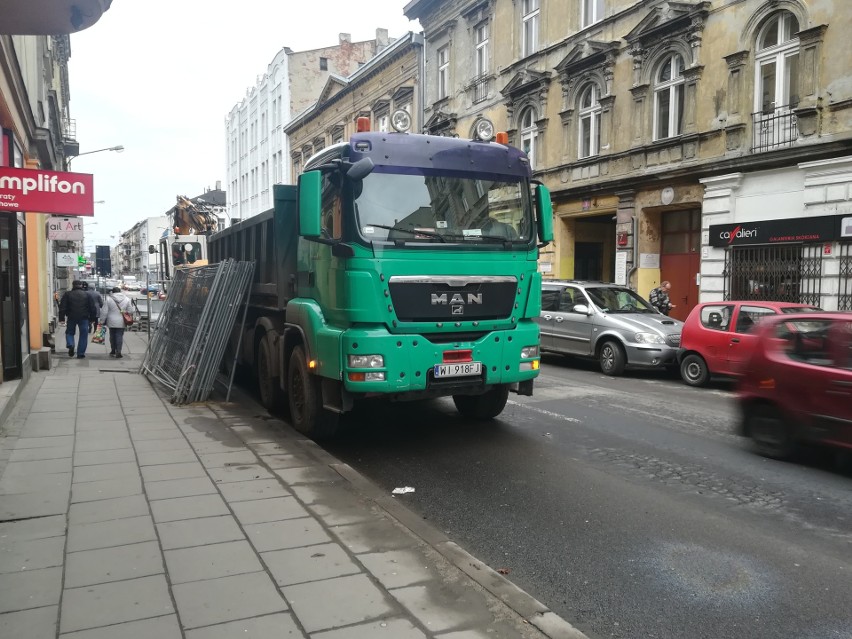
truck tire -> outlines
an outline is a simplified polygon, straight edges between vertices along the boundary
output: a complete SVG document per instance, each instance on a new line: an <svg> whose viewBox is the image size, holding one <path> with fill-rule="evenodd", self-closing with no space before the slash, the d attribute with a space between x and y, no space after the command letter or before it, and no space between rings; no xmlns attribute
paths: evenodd
<svg viewBox="0 0 852 639"><path fill-rule="evenodd" d="M266 333L260 340L256 357L256 374L259 393L262 405L271 412L278 412L284 408L283 394L280 384L280 377L272 374L272 363L275 354L270 335Z"/></svg>
<svg viewBox="0 0 852 639"><path fill-rule="evenodd" d="M490 420L498 416L504 409L508 399L509 389L507 385L499 385L480 395L453 395L453 401L458 411L462 416L473 420L482 421Z"/></svg>
<svg viewBox="0 0 852 639"><path fill-rule="evenodd" d="M296 346L291 354L289 361L287 387L292 426L301 433L316 440L333 438L338 433L339 419L339 414L323 409L321 383L318 377L311 374L308 368L306 355L302 346Z"/></svg>

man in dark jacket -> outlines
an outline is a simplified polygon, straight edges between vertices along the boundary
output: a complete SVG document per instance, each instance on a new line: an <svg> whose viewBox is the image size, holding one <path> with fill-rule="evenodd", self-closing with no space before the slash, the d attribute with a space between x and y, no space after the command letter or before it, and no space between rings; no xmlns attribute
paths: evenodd
<svg viewBox="0 0 852 639"><path fill-rule="evenodd" d="M76 331L79 327L79 338L77 352L77 357L81 359L85 357L90 325L98 317L98 310L94 300L83 288L81 281L75 280L72 284L72 290L64 293L60 301L59 310L59 318L60 324L64 324L67 317L66 342L69 356L73 357L75 353L74 343Z"/></svg>

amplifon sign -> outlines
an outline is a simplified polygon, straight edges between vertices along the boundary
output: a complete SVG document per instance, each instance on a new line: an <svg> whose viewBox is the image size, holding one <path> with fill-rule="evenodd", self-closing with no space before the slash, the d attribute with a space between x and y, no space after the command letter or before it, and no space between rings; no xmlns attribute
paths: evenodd
<svg viewBox="0 0 852 639"><path fill-rule="evenodd" d="M53 213L76 216L94 216L93 176L89 174L47 171L34 169L23 169L7 167L0 167L0 211Z"/></svg>

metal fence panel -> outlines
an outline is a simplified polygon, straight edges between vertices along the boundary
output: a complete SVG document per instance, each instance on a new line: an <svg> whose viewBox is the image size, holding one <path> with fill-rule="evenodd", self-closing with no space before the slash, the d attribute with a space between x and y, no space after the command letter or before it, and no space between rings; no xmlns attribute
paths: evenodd
<svg viewBox="0 0 852 639"><path fill-rule="evenodd" d="M176 404L204 401L209 397L228 340L239 311L249 291L254 270L254 262L239 262L228 259L213 265L179 270L175 274L155 332L153 333L140 370L161 382L173 391L171 401Z"/></svg>
<svg viewBox="0 0 852 639"><path fill-rule="evenodd" d="M821 306L822 246L818 244L781 244L768 246L733 247L727 251L724 274L725 278L724 299L729 300L781 301Z"/></svg>
<svg viewBox="0 0 852 639"><path fill-rule="evenodd" d="M841 242L839 249L839 271L838 294L838 310L843 311L852 311L852 242Z"/></svg>

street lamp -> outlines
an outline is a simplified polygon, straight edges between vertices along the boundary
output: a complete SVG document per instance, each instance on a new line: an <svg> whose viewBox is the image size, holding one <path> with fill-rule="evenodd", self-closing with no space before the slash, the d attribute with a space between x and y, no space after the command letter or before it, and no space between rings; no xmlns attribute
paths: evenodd
<svg viewBox="0 0 852 639"><path fill-rule="evenodd" d="M82 156L101 152L110 151L117 152L119 153L124 151L125 149L123 145L115 145L117 146L107 147L91 151L80 153L67 158L66 161L66 165L70 170L71 161L76 158Z"/></svg>

